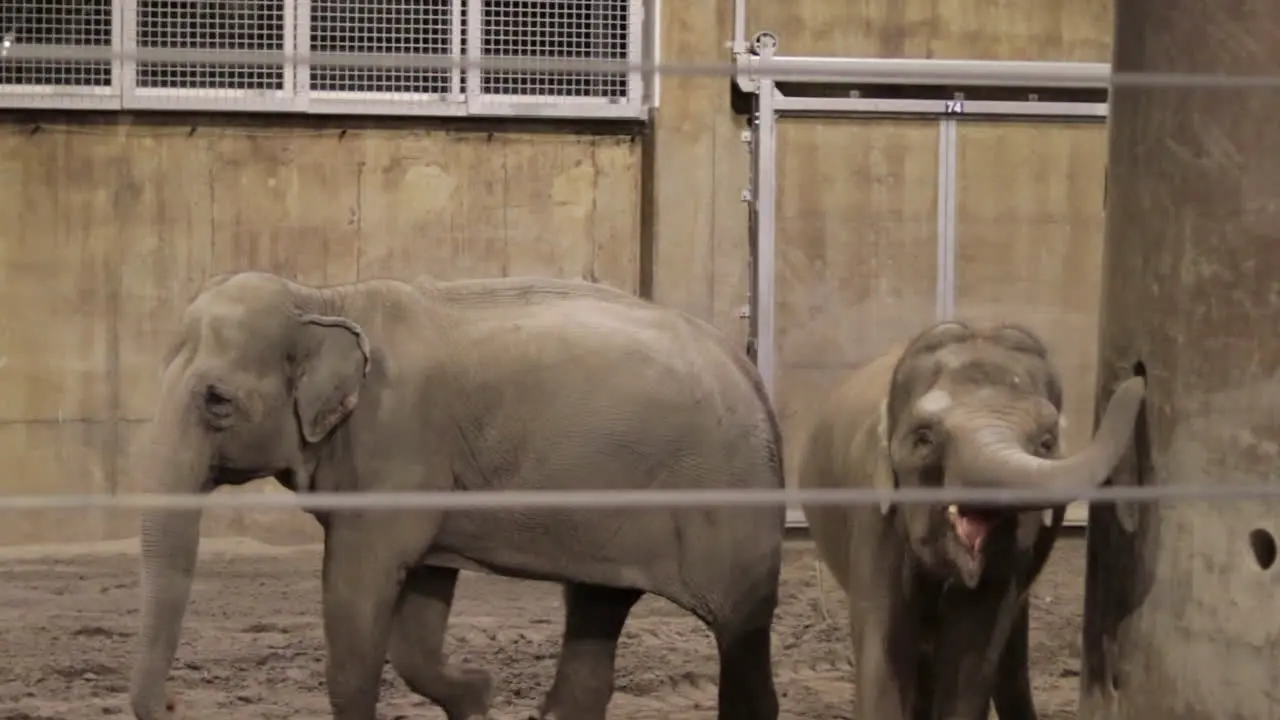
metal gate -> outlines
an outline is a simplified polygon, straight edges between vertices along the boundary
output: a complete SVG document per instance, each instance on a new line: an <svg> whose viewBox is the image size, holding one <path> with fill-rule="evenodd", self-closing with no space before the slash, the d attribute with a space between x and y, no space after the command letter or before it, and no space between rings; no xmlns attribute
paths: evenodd
<svg viewBox="0 0 1280 720"><path fill-rule="evenodd" d="M786 381L788 367L781 358L779 316L779 121L785 118L847 118L882 127L890 123L928 124L936 129L936 177L932 319L926 306L919 312L894 306L902 318L899 329L907 335L929 320L956 317L1017 319L1044 331L1067 383L1068 445L1088 437L1092 430L1097 310L1097 293L1088 290L1099 282L1109 66L1101 63L1074 63L810 58L777 56L777 38L760 32L750 45L735 42L739 88L755 96L750 132L743 138L749 143L753 170L744 198L750 205L751 280L749 350L781 415L785 433L795 437L787 419L815 399ZM1045 263L1065 263L1052 282L1075 283L1068 313L1059 302L1036 302L1046 283L1015 276L974 260L974 252L984 247ZM984 211L985 203L965 202L968 189L1003 182L1016 201L1003 214ZM821 363L807 394L827 392L853 364L846 356ZM1009 238L1039 237L1040 230L1051 235L1046 242L1008 245ZM1084 524L1086 507L1069 507L1068 524ZM798 508L790 508L787 525L801 528L807 524ZM883 349L884 332L869 331L871 352ZM859 88L840 97L830 96L833 83ZM998 156L983 179L983 154ZM1052 150L1035 147L1035 135L1052 140ZM1028 199L1026 191L1036 187L1046 196ZM1068 211L1056 207L1058 196L1067 197ZM824 87L819 97L804 91Z"/></svg>

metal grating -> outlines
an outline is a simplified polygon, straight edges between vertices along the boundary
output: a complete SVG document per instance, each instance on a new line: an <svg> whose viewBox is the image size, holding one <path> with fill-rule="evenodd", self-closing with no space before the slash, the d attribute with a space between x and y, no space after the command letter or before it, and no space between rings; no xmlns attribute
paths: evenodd
<svg viewBox="0 0 1280 720"><path fill-rule="evenodd" d="M7 58L10 48L34 46L45 50L99 48L109 51L113 43L113 0L0 0L0 66L0 86L39 87L56 87L66 90L85 88L111 88L113 63L109 60L45 60Z"/></svg>
<svg viewBox="0 0 1280 720"><path fill-rule="evenodd" d="M0 107L345 113L384 115L642 118L645 112L644 76L626 63L642 59L644 0L0 0ZM564 63L618 63L619 68L565 67ZM499 60L502 67L468 67L465 60Z"/></svg>
<svg viewBox="0 0 1280 720"><path fill-rule="evenodd" d="M312 53L369 54L415 57L432 56L446 59L460 55L460 42L455 42L455 28L463 28L465 8L460 0L312 0L310 23L310 49ZM387 67L350 65L337 66L313 62L310 71L309 91L322 93L399 94L446 94L458 91L453 79L458 73L446 68Z"/></svg>
<svg viewBox="0 0 1280 720"><path fill-rule="evenodd" d="M135 30L139 55L134 82L136 88L151 90L234 90L285 91L286 5L284 0L138 0ZM160 62L144 60L147 49L192 51L244 51L281 53L280 63L208 61Z"/></svg>
<svg viewBox="0 0 1280 720"><path fill-rule="evenodd" d="M532 70L484 70L481 74L481 91L485 95L623 99L627 98L628 76L626 71L612 72L545 71L536 69L539 60L608 61L626 62L629 57L634 19L630 0L483 0L481 19L482 55L486 57L515 58L528 62Z"/></svg>

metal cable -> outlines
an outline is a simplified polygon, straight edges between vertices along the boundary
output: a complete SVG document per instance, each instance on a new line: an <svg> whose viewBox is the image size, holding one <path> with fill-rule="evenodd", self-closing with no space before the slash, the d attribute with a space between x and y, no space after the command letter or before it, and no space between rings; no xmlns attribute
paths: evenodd
<svg viewBox="0 0 1280 720"><path fill-rule="evenodd" d="M1227 485L1207 484L1188 486L1108 486L1087 490L1012 490L961 488L901 488L891 492L868 488L757 490L593 490L298 493L116 494L0 495L0 511L51 510L81 508L116 509L293 508L311 511L436 509L441 510L483 510L525 508L552 509L625 509L861 505L878 504L886 499L898 505L963 504L990 506L1066 504L1072 502L1119 502L1257 500L1280 499L1280 483L1270 484Z"/></svg>
<svg viewBox="0 0 1280 720"><path fill-rule="evenodd" d="M751 58L744 66L730 61L704 63L514 57L462 57L400 53L370 53L268 52L244 50L200 50L169 48L118 50L108 47L38 45L15 42L0 50L0 67L7 61L117 61L174 64L236 64L277 65L293 62L315 66L401 69L519 71L582 73L634 73L692 77L733 77L744 73L754 79L821 81L912 84L912 77L930 77L929 84L948 84L937 79L954 73L954 84L1056 87L1095 85L1117 87L1167 87L1233 89L1280 88L1280 73L1241 75L1194 73L1134 72L1106 72L1104 63L970 61L954 60L804 58L800 57ZM983 68L991 68L991 77L983 77Z"/></svg>

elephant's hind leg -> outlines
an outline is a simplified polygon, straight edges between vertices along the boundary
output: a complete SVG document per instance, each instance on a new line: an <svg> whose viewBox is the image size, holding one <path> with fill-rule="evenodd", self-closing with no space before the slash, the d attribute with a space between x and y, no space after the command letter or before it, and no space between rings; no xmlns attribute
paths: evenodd
<svg viewBox="0 0 1280 720"><path fill-rule="evenodd" d="M720 665L718 696L718 720L778 720L779 704L774 682L771 658L771 626L776 603L776 593L770 593L756 603L750 612L728 621L711 622L710 627L716 639Z"/></svg>
<svg viewBox="0 0 1280 720"><path fill-rule="evenodd" d="M490 675L482 669L449 666L443 650L445 635L458 575L457 569L426 566L413 569L406 578L394 615L389 654L392 665L411 690L437 704L445 713L448 720L467 720L484 718L488 709L492 685Z"/></svg>
<svg viewBox="0 0 1280 720"><path fill-rule="evenodd" d="M564 586L565 624L561 652L553 685L542 705L541 716L544 720L605 720L607 707L613 692L614 671L617 643L630 611L644 593L637 590L571 583Z"/></svg>

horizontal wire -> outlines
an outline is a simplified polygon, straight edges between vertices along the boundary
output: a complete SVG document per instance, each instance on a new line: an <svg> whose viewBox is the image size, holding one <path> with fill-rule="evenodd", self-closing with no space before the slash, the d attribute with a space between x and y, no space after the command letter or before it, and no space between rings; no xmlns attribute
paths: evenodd
<svg viewBox="0 0 1280 720"><path fill-rule="evenodd" d="M971 61L865 58L866 68L853 67L842 58L752 57L746 66L731 62L661 62L618 60L511 57L470 57L384 53L273 52L241 50L146 49L126 51L105 47L36 45L15 43L0 51L0 67L9 61L79 61L189 64L280 65L295 60L330 70L340 68L418 70L464 70L472 68L506 72L633 73L693 77L744 77L785 82L790 80L911 84L915 76L921 83L1038 86L1075 86L1085 81L1079 66L1097 63ZM1280 87L1280 73L1242 74L1128 71L1105 74L1109 86L1255 89ZM974 69L986 67L1001 77L985 82ZM235 88L210 88L211 93ZM941 83L936 78L951 75Z"/></svg>
<svg viewBox="0 0 1280 720"><path fill-rule="evenodd" d="M351 510L398 510L599 509L631 509L873 505L887 501L897 505L964 504L988 506L1063 505L1073 502L1128 502L1280 499L1280 484L1167 486L1107 486L1085 490L945 488L901 488L891 491L870 488L670 490L520 490L415 492L229 493L198 494L167 493L0 495L0 511L76 509L157 509L190 510L213 508L294 508L316 512Z"/></svg>

